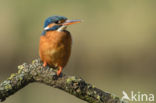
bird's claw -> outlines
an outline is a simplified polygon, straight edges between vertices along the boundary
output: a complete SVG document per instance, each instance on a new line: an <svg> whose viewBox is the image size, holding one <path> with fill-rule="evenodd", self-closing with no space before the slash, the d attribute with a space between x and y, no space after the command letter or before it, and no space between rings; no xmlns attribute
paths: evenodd
<svg viewBox="0 0 156 103"><path fill-rule="evenodd" d="M61 76L60 75L62 71L62 67L59 67L59 70L57 72L57 76Z"/></svg>

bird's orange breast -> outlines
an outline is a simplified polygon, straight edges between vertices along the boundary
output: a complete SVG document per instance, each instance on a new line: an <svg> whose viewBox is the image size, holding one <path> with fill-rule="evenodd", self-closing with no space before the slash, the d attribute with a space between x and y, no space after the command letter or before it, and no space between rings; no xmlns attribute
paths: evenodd
<svg viewBox="0 0 156 103"><path fill-rule="evenodd" d="M68 61L69 57L70 57L71 49L71 44L72 42L70 33L67 31L62 32L54 31L47 31L46 34L40 37L39 52L40 57L42 61L47 63L48 64L53 67L64 67Z"/></svg>

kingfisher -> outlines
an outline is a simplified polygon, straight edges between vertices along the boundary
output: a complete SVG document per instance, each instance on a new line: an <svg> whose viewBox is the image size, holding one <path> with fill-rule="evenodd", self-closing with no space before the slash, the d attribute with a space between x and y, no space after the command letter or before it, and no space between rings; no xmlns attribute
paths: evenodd
<svg viewBox="0 0 156 103"><path fill-rule="evenodd" d="M57 72L57 76L59 76L62 71L63 67L64 68L68 61L71 53L71 50L72 40L70 32L66 30L69 25L73 24L80 23L80 20L68 20L66 17L62 16L53 16L49 17L45 20L43 28L44 29L41 36L40 35L39 50L39 54L40 58L43 62L43 66L46 67L47 65L51 66L49 67L58 68Z"/></svg>

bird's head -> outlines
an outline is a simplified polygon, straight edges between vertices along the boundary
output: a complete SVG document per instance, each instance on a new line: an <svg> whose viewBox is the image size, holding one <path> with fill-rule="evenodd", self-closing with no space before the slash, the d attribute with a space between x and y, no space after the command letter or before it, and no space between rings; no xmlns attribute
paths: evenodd
<svg viewBox="0 0 156 103"><path fill-rule="evenodd" d="M53 16L49 17L45 20L44 25L44 30L42 34L44 35L46 32L47 31L56 31L61 32L66 29L68 25L75 24L76 23L80 23L80 20L68 20L66 17L62 16Z"/></svg>

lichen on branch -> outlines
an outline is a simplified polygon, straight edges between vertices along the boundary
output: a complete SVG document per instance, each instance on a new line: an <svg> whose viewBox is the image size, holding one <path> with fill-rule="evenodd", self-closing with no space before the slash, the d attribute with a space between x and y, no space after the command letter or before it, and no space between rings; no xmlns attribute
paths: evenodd
<svg viewBox="0 0 156 103"><path fill-rule="evenodd" d="M34 59L31 64L27 64L25 63L19 66L18 67L18 72L16 73L11 74L11 76L0 84L0 101L4 101L5 99L24 87L30 83L34 82L38 82L43 83L52 87L54 87L71 94L81 99L90 103L125 103L125 102L120 100L118 97L114 96L110 93L105 92L88 83L85 82L82 78L74 76L69 76L62 73L59 77L56 74L56 69L48 67L43 67L40 59Z"/></svg>

